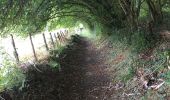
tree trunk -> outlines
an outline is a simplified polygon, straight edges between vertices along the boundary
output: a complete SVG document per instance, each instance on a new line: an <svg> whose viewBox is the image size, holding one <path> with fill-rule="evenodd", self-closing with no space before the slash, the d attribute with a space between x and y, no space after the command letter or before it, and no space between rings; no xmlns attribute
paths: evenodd
<svg viewBox="0 0 170 100"><path fill-rule="evenodd" d="M155 2L151 0L146 0L148 6L151 13L151 17L154 23L158 23L162 21L163 17L162 10L161 2L159 1L160 2Z"/></svg>
<svg viewBox="0 0 170 100"><path fill-rule="evenodd" d="M126 17L128 23L130 24L131 30L137 29L138 23L138 19L140 12L141 4L142 4L141 0L140 0L137 2L133 0L119 0L119 4L121 7Z"/></svg>

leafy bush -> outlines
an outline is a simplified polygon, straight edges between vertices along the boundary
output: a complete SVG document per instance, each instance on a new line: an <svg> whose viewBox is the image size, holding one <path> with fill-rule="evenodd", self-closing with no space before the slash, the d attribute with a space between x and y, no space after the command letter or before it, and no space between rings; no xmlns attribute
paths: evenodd
<svg viewBox="0 0 170 100"><path fill-rule="evenodd" d="M2 65L0 69L0 91L3 91L5 89L11 89L16 86L20 86L21 85L23 80L25 79L25 75L23 74L22 70L18 68L16 64L12 62L6 54L7 53L4 53L0 52L2 53L4 58L3 59Z"/></svg>
<svg viewBox="0 0 170 100"><path fill-rule="evenodd" d="M148 48L150 48L154 47L156 42L156 37L157 39L156 35L152 34L142 31L136 31L132 32L129 30L125 28L126 29L117 30L113 31L113 33L111 37L111 38L114 43L118 43L122 44L122 45L127 47L127 46L131 48L132 52L134 52L138 53Z"/></svg>
<svg viewBox="0 0 170 100"><path fill-rule="evenodd" d="M116 72L119 76L115 79L121 80L124 82L126 82L133 77L136 70L141 67L144 67L150 71L156 70L155 71L161 70L164 66L165 56L163 56L160 52L156 51L153 52L154 59L147 60L145 59L139 59L139 55L149 51L148 50L150 48L154 48L156 44L156 36L153 35L155 34L150 34L146 32L142 31L137 31L131 32L130 30L126 29L120 29L122 30L117 30L113 31L113 34L108 38L111 42L112 40L112 45L114 49L113 52L112 59L117 59L115 58L119 55L122 55L123 57L123 58L120 62L113 65L115 69L120 69ZM148 55L146 54L146 56L150 56ZM128 73L123 73L126 72ZM156 60L158 61L155 61Z"/></svg>

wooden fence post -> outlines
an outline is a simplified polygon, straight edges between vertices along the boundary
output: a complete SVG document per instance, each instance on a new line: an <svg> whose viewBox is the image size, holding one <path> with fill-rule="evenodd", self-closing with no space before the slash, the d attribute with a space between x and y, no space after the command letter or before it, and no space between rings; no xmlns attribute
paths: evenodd
<svg viewBox="0 0 170 100"><path fill-rule="evenodd" d="M49 51L49 50L46 40L45 34L43 32L42 36L43 34L43 39L45 44L46 50Z"/></svg>
<svg viewBox="0 0 170 100"><path fill-rule="evenodd" d="M38 61L35 51L34 44L33 43L31 34L29 32L29 36L32 48L35 61L37 62Z"/></svg>
<svg viewBox="0 0 170 100"><path fill-rule="evenodd" d="M66 36L64 32L62 32L62 34L64 42L66 42Z"/></svg>
<svg viewBox="0 0 170 100"><path fill-rule="evenodd" d="M57 44L57 46L59 46L59 42L55 33L54 34L55 40Z"/></svg>
<svg viewBox="0 0 170 100"><path fill-rule="evenodd" d="M55 41L57 41L57 37L55 33L54 32Z"/></svg>
<svg viewBox="0 0 170 100"><path fill-rule="evenodd" d="M55 47L55 46L53 38L51 33L49 33L50 35L51 40L53 47L54 49Z"/></svg>
<svg viewBox="0 0 170 100"><path fill-rule="evenodd" d="M63 42L65 42L63 33L64 32L60 31L60 36Z"/></svg>
<svg viewBox="0 0 170 100"><path fill-rule="evenodd" d="M61 43L64 42L62 36L60 32L59 35L58 33Z"/></svg>
<svg viewBox="0 0 170 100"><path fill-rule="evenodd" d="M57 36L60 42L60 39L61 41L59 34L59 32L57 32Z"/></svg>
<svg viewBox="0 0 170 100"><path fill-rule="evenodd" d="M16 60L16 63L19 64L19 58L15 44L15 42L12 34L10 34L11 36L12 44L14 51L13 53Z"/></svg>
<svg viewBox="0 0 170 100"><path fill-rule="evenodd" d="M59 41L60 45L62 41L61 42L61 38L59 32L57 32L58 43Z"/></svg>

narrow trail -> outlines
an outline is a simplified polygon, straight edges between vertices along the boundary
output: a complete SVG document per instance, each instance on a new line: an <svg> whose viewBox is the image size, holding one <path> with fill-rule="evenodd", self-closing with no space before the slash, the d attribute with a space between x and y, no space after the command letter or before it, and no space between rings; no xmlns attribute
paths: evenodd
<svg viewBox="0 0 170 100"><path fill-rule="evenodd" d="M76 35L72 37L72 38L62 51L60 52L59 56L54 54L49 60L54 60L58 63L60 63L61 71L57 68L51 67L48 63L43 63L35 66L41 70L41 73L36 70L33 65L30 65L28 71L25 72L26 77L21 87L15 87L11 90L0 93L0 97L2 97L6 100L137 100L143 96L145 92L142 86L137 82L141 82L134 78L126 84L122 82L118 75L123 74L128 75L125 67L119 67L120 62L126 61L126 54L127 50L123 51L126 53L121 53L115 56L114 52L112 52L117 50L111 45L110 45L108 41L104 42L102 39L97 41L98 44L95 43L96 41L83 37ZM138 90L138 92L135 91ZM125 64L127 63L122 63Z"/></svg>
<svg viewBox="0 0 170 100"><path fill-rule="evenodd" d="M109 65L105 64L106 60L106 51L103 52L103 50L97 48L93 41L83 37L78 36L78 38L73 38L72 42L69 43L59 56L59 58L54 58L58 60L61 66L61 71L60 71L56 68L54 68L50 67L47 62L47 64L42 64L36 65L42 72L43 73L38 72L33 66L30 66L30 69L24 74L26 74L26 78L22 87L14 87L13 90L4 92L1 96L7 100L112 100L114 99L109 99L112 94L113 96L113 92L112 88L110 88L112 83L111 78L108 71L106 70L108 66Z"/></svg>
<svg viewBox="0 0 170 100"><path fill-rule="evenodd" d="M108 100L107 94L108 96L107 90L102 87L108 87L111 82L111 80L109 76L105 70L107 67L104 63L104 57L101 56L100 50L97 50L93 42L85 38L81 37L76 44L71 47L71 49L67 49L61 56L65 57L60 61L61 63L64 78L63 82L64 82L63 90L64 90L62 95L61 93L61 100Z"/></svg>

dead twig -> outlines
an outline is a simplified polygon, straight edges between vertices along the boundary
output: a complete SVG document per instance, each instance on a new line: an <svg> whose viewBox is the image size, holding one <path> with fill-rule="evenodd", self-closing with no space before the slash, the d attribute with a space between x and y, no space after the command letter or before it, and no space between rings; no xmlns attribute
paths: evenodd
<svg viewBox="0 0 170 100"><path fill-rule="evenodd" d="M36 67L36 64L33 65L33 66L38 72L43 73L40 69Z"/></svg>
<svg viewBox="0 0 170 100"><path fill-rule="evenodd" d="M158 80L163 81L159 84L153 85L150 87L156 90L160 88L160 87L166 82L161 79Z"/></svg>

